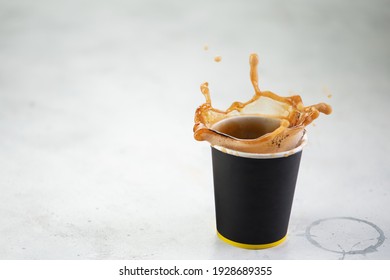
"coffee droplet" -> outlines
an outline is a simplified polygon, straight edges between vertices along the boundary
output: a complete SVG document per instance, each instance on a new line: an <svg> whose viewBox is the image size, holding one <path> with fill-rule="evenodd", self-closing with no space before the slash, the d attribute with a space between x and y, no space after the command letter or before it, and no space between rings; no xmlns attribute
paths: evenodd
<svg viewBox="0 0 390 280"><path fill-rule="evenodd" d="M215 62L219 62L223 59L222 58L221 56L218 56L214 57L214 59Z"/></svg>
<svg viewBox="0 0 390 280"><path fill-rule="evenodd" d="M258 84L258 75L257 66L259 62L257 54L251 54L249 59L250 67L250 77L254 90L254 95L248 102L235 102L225 111L213 108L211 102L209 84L206 82L201 85L201 91L205 97L206 102L198 107L195 113L194 138L199 141L207 141L213 146L219 146L224 148L242 152L257 153L273 153L287 151L295 148L300 144L305 133L305 127L314 121L321 113L328 114L332 112L331 106L325 103L321 103L309 106L304 106L301 97L297 95L286 97L282 97L270 91L261 91ZM216 62L222 58L215 57Z"/></svg>
<svg viewBox="0 0 390 280"><path fill-rule="evenodd" d="M208 51L209 47L206 43L203 48L205 51Z"/></svg>

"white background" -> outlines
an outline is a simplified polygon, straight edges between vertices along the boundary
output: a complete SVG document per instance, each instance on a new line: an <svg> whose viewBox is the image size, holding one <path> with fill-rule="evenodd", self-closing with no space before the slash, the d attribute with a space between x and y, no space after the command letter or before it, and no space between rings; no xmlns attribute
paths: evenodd
<svg viewBox="0 0 390 280"><path fill-rule="evenodd" d="M390 2L386 1L112 1L10 1L0 0L0 259L356 259L390 259L390 249L387 238L376 250L363 250L377 243L378 232L364 223L351 220L329 220L313 227L314 238L325 250L313 245L307 238L306 229L318 220L333 217L350 217L374 223L386 236L390 235L389 201L390 163L389 120L390 88ZM210 148L206 142L196 142L192 135L194 111L204 100L198 88L202 82L209 81L214 106L225 110L234 100L248 101L253 93L250 83L248 57L254 51L260 56L259 77L260 88L283 95L300 94L306 105L326 101L334 107L332 116L322 116L308 129L309 143L303 153L287 241L274 249L251 251L231 247L216 238ZM213 61L215 55L223 56L220 64Z"/></svg>

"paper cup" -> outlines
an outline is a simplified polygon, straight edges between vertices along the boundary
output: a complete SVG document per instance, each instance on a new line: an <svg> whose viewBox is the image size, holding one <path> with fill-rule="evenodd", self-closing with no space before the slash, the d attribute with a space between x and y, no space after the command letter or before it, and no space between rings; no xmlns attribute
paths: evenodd
<svg viewBox="0 0 390 280"><path fill-rule="evenodd" d="M266 249L281 244L286 238L289 221L300 162L302 150L307 141L306 135L298 147L292 150L273 154L255 154L239 152L216 146L212 147L212 156L215 202L217 234L222 240L231 245L247 249Z"/></svg>

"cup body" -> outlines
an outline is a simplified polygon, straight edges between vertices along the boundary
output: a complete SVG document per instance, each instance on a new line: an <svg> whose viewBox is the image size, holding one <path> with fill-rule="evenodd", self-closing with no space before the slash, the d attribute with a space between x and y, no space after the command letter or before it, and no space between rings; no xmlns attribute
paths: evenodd
<svg viewBox="0 0 390 280"><path fill-rule="evenodd" d="M262 249L275 246L283 242L286 238L295 189L303 146L306 141L294 150L277 154L261 155L257 156L253 154L238 153L212 147L212 157L215 203L217 234L224 241L232 245L248 249Z"/></svg>

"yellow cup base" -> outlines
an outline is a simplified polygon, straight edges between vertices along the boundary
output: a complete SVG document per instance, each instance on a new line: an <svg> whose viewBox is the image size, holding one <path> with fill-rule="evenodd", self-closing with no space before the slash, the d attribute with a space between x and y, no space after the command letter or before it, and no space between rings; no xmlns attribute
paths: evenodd
<svg viewBox="0 0 390 280"><path fill-rule="evenodd" d="M235 246L240 248L256 250L259 249L265 249L269 248L274 247L282 243L286 240L287 236L288 235L285 236L281 239L277 241L271 243L261 244L248 244L236 242L226 238L217 231L217 236L223 241L229 244L230 245Z"/></svg>

